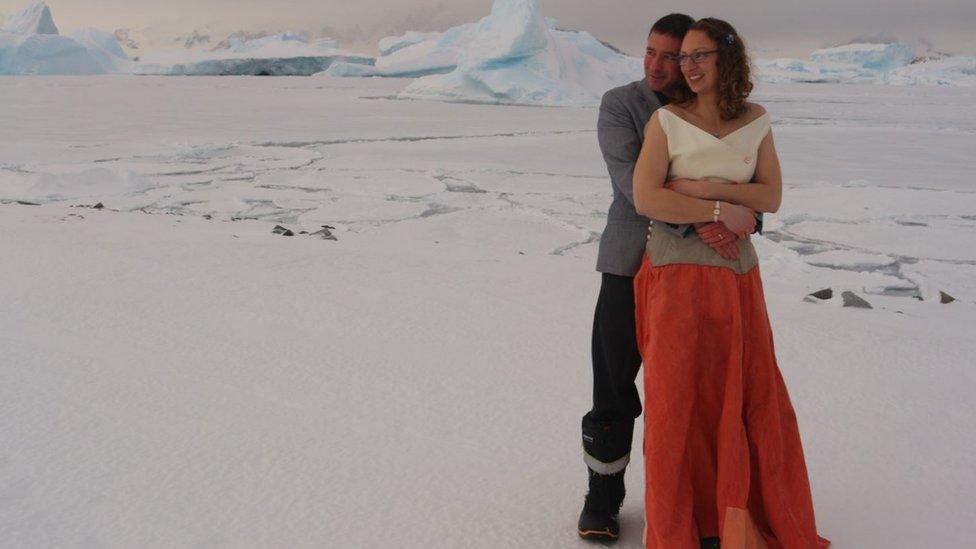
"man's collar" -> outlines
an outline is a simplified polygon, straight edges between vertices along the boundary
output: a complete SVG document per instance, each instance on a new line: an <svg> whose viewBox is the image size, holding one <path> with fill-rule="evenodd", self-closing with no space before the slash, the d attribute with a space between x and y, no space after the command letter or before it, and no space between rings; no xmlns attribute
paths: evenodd
<svg viewBox="0 0 976 549"><path fill-rule="evenodd" d="M662 93L654 91L647 82L646 78L642 78L638 83L638 87L645 101L651 104L656 103L661 106L668 104L671 101Z"/></svg>

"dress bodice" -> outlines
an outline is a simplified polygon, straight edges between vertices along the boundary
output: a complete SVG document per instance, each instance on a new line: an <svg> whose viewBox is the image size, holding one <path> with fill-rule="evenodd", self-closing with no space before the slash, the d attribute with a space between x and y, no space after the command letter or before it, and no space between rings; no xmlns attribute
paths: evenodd
<svg viewBox="0 0 976 549"><path fill-rule="evenodd" d="M725 182L748 183L753 179L759 146L770 130L770 119L768 113L764 113L744 126L720 139L685 120L666 108L658 109L657 119L667 138L669 161L668 180L683 178ZM743 275L759 262L754 247L748 238L738 240L739 258L735 260L726 260L704 242L693 232L684 238L659 230L655 230L652 224L647 243L647 250L651 264L657 266L680 263L727 267Z"/></svg>
<svg viewBox="0 0 976 549"><path fill-rule="evenodd" d="M768 113L764 113L749 123L724 137L718 138L685 120L667 108L658 109L658 119L667 138L670 164L668 179L688 178L745 183L751 181L755 171L756 156L760 144L770 129L770 119Z"/></svg>

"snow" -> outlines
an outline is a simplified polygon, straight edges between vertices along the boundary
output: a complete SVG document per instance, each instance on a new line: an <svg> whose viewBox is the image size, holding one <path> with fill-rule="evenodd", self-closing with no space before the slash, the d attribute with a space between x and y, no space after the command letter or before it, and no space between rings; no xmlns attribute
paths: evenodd
<svg viewBox="0 0 976 549"><path fill-rule="evenodd" d="M473 27L467 27L464 41L452 41L452 45L463 42L454 70L445 74L434 74L420 78L405 88L399 97L414 99L434 99L451 101L539 105L596 105L606 90L628 82L641 73L641 61L618 53L584 32L562 31L550 28L537 0L495 0L490 14ZM428 56L438 58L439 50L432 50ZM408 52L424 43L400 51ZM379 59L377 68L384 66Z"/></svg>
<svg viewBox="0 0 976 549"><path fill-rule="evenodd" d="M0 171L0 188L4 189L5 198L19 201L42 202L92 198L103 199L120 195L139 194L154 186L141 175L125 170L97 167L89 167L62 173L36 173L6 170Z"/></svg>
<svg viewBox="0 0 976 549"><path fill-rule="evenodd" d="M590 404L589 334L600 276L592 270L611 195L595 136L596 108L539 109L516 106L393 100L403 81L371 78L112 77L3 78L0 87L0 292L0 538L5 546L585 547L573 531L586 484L579 446L579 418ZM976 124L974 88L814 84L760 85L753 97L770 111L785 178L783 208L767 218L766 236L755 237L780 366L799 418L820 529L838 548L899 549L966 546L976 517L973 433L976 428L973 325L976 320L976 195L971 176ZM635 450L622 515L621 549L642 547L642 455ZM842 308L839 295L851 289L872 303L873 310ZM805 294L828 286L835 291L831 301L805 302ZM297 233L335 226L336 242ZM276 223L296 231L292 238L270 233ZM947 306L937 302L940 290L958 299Z"/></svg>
<svg viewBox="0 0 976 549"><path fill-rule="evenodd" d="M3 26L0 26L0 32L6 32L25 35L42 34L48 34L55 35L60 34L55 24L50 10L44 1L39 1L31 4L22 10L9 15L5 20Z"/></svg>

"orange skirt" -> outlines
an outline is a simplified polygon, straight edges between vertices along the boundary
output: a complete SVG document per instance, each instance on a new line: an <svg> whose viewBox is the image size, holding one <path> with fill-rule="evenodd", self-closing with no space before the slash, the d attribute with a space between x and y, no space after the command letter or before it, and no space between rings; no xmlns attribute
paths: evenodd
<svg viewBox="0 0 976 549"><path fill-rule="evenodd" d="M729 268L688 264L652 266L645 255L635 286L638 343L644 363L645 417L645 546L649 549L699 549L701 537L720 537L722 549L824 549L830 542L817 534L810 487L795 414L776 361L758 265L741 276Z"/></svg>

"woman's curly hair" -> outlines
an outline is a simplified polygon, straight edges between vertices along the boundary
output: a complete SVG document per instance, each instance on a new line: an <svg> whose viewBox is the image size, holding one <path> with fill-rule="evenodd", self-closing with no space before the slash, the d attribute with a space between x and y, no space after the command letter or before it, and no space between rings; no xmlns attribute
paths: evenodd
<svg viewBox="0 0 976 549"><path fill-rule="evenodd" d="M704 18L697 21L689 28L689 32L695 30L705 32L716 44L716 48L719 52L717 57L719 108L722 120L736 119L747 111L746 101L753 88L751 77L750 61L743 41L729 22L714 18ZM674 96L674 101L679 104L688 103L697 96L690 90L685 79L681 78L678 85L671 92Z"/></svg>

